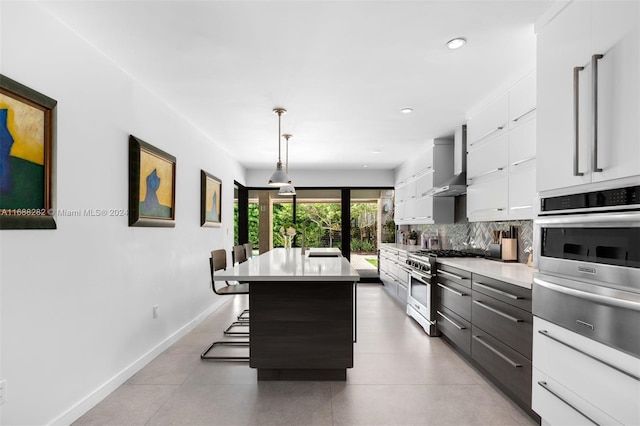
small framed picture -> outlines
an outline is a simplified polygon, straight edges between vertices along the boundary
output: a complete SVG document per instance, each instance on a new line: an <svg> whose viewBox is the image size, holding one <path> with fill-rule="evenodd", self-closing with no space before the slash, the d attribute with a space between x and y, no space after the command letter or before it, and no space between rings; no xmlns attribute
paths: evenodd
<svg viewBox="0 0 640 426"><path fill-rule="evenodd" d="M175 227L175 202L176 158L136 137L131 135L129 139L129 226L152 227Z"/></svg>
<svg viewBox="0 0 640 426"><path fill-rule="evenodd" d="M5 76L0 74L0 229L56 229L55 190L55 153L56 131L56 101Z"/></svg>
<svg viewBox="0 0 640 426"><path fill-rule="evenodd" d="M221 180L201 169L201 226L206 227L217 227L221 226L221 198L222 184Z"/></svg>

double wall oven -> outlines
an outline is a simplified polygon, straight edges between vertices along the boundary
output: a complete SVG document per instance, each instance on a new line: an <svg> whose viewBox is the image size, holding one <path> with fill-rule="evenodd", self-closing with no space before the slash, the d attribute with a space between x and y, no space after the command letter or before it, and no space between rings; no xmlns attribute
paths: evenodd
<svg viewBox="0 0 640 426"><path fill-rule="evenodd" d="M540 217L534 221L535 265L539 272L534 274L533 293L534 330L532 407L547 424L640 424L640 295L640 186L542 199Z"/></svg>

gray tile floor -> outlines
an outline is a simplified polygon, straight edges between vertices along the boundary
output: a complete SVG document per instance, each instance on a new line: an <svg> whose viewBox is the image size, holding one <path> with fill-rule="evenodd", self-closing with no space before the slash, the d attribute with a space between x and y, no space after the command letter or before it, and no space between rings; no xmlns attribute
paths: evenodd
<svg viewBox="0 0 640 426"><path fill-rule="evenodd" d="M349 369L347 382L257 382L255 371L243 362L208 362L200 360L199 355L212 341L221 339L224 327L247 305L247 296L236 296L211 315L191 332L155 359L77 421L75 425L147 425L166 424L189 425L446 425L535 425L534 421L504 396L440 339L428 337L404 312L379 284L359 284L358 289L358 341L355 345L354 369Z"/></svg>

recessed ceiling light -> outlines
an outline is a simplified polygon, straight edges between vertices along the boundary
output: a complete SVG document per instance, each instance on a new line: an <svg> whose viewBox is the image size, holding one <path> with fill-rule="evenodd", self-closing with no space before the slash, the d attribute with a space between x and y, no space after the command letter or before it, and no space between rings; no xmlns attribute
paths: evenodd
<svg viewBox="0 0 640 426"><path fill-rule="evenodd" d="M457 49L461 47L466 43L466 39L462 38L455 38L447 42L447 47L452 50L453 50Z"/></svg>
<svg viewBox="0 0 640 426"><path fill-rule="evenodd" d="M375 154L379 154L382 152L380 150L376 150L371 153Z"/></svg>
<svg viewBox="0 0 640 426"><path fill-rule="evenodd" d="M406 107L408 108L404 108L400 111L403 113L407 114L413 112L413 108L410 108Z"/></svg>
<svg viewBox="0 0 640 426"><path fill-rule="evenodd" d="M367 168L369 166L365 164L366 165L361 166L364 168Z"/></svg>

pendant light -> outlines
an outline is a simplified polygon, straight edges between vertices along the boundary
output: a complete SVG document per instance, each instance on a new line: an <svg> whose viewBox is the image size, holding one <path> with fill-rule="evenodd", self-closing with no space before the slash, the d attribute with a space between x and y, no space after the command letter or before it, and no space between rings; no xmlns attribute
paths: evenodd
<svg viewBox="0 0 640 426"><path fill-rule="evenodd" d="M272 111L278 115L278 161L276 170L273 174L269 180L268 184L272 186L281 186L291 184L291 181L287 175L282 169L281 156L281 115L287 112L282 108L276 108Z"/></svg>
<svg viewBox="0 0 640 426"><path fill-rule="evenodd" d="M295 187L290 183L280 187L277 195L287 196L291 196L296 195ZM286 139L286 156L285 167L286 173L288 176L288 145L289 139L293 136L290 134L285 134L281 135Z"/></svg>

